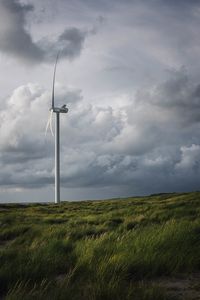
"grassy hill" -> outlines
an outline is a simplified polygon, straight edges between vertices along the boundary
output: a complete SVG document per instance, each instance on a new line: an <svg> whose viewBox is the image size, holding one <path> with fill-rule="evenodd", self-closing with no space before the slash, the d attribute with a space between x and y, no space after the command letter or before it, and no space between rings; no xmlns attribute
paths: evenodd
<svg viewBox="0 0 200 300"><path fill-rule="evenodd" d="M49 204L9 205L0 205L0 298L24 300L28 299L111 300L147 300L182 299L192 299L200 294L200 253L200 192L180 194L164 194L133 198L96 201L64 202L60 205ZM193 292L184 295L169 289L167 283L174 279L181 281L196 277L195 285L187 288Z"/></svg>

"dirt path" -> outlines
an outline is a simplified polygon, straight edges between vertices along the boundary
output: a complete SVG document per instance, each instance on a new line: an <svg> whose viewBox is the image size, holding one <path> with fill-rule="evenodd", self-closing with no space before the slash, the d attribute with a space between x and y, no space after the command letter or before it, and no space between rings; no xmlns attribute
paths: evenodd
<svg viewBox="0 0 200 300"><path fill-rule="evenodd" d="M200 300L200 273L192 273L194 274L187 275L183 275L177 276L173 278L163 278L156 281L156 284L166 289L168 295L174 296L181 300Z"/></svg>

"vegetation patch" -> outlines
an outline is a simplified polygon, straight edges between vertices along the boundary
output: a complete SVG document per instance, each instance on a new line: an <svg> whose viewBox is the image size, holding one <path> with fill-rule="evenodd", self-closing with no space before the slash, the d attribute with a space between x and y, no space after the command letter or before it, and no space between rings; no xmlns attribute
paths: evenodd
<svg viewBox="0 0 200 300"><path fill-rule="evenodd" d="M1 226L0 239L0 297L10 300L19 299L30 299L111 300L115 299L134 300L153 300L187 299L192 300L193 295L197 295L200 287L199 276L195 277L194 284L191 288L192 274L200 274L200 192L193 193L152 195L148 197L143 197L97 201L64 202L59 205L51 204L11 205L0 205L0 222ZM184 289L172 292L169 283L176 278L180 278L181 273L193 293L184 293Z"/></svg>

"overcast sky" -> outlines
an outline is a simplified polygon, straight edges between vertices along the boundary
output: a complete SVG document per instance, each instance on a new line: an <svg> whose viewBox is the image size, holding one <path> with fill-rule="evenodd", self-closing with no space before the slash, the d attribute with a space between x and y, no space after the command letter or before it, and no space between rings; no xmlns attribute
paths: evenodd
<svg viewBox="0 0 200 300"><path fill-rule="evenodd" d="M45 137L45 129L51 103L52 76L56 53L61 49L61 58L58 65L55 92L55 102L60 105L67 104L70 113L61 116L61 158L62 200L97 199L167 192L200 190L200 1L195 0L61 0L0 0L0 132L0 202L19 201L54 201L54 140L49 131Z"/></svg>

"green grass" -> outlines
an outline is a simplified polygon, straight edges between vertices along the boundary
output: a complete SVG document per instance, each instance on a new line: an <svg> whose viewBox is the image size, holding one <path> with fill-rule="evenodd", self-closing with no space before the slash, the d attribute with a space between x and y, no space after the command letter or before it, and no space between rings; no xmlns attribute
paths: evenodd
<svg viewBox="0 0 200 300"><path fill-rule="evenodd" d="M109 300L130 300L156 300L173 299L163 289L156 284L156 279L165 276L175 276L179 274L188 274L200 271L200 192L185 194L164 194L133 198L98 201L64 202L59 205L49 204L11 205L0 205L0 296L8 300L21 299L32 299Z"/></svg>

